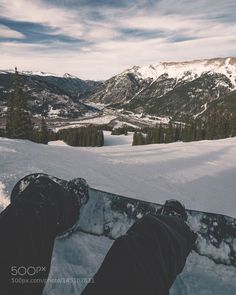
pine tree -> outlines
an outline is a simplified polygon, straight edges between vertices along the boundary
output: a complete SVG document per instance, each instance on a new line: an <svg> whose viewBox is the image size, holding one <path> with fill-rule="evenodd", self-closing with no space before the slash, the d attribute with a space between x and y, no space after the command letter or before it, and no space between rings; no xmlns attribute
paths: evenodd
<svg viewBox="0 0 236 295"><path fill-rule="evenodd" d="M44 117L42 117L41 122L39 137L39 142L45 144L47 144L49 140L50 134L49 135L49 130L48 130L46 122Z"/></svg>
<svg viewBox="0 0 236 295"><path fill-rule="evenodd" d="M174 129L171 121L170 121L167 128L166 129L165 143L170 143L174 141Z"/></svg>
<svg viewBox="0 0 236 295"><path fill-rule="evenodd" d="M133 136L133 141L132 145L143 145L147 144L146 139L142 132L135 132Z"/></svg>
<svg viewBox="0 0 236 295"><path fill-rule="evenodd" d="M206 139L211 140L216 139L217 137L217 132L216 128L217 124L217 115L215 109L213 113L210 117L207 122L206 133Z"/></svg>
<svg viewBox="0 0 236 295"><path fill-rule="evenodd" d="M230 137L230 119L228 115L226 115L225 117L224 115L223 122L223 128L224 138Z"/></svg>
<svg viewBox="0 0 236 295"><path fill-rule="evenodd" d="M7 136L11 138L28 139L32 139L33 133L33 126L30 115L27 109L27 102L24 96L23 97L23 92L22 85L20 80L20 76L16 67L14 78L15 78L14 85L14 91L8 102L7 118L6 125L6 130Z"/></svg>
<svg viewBox="0 0 236 295"><path fill-rule="evenodd" d="M133 135L133 139L132 143L133 147L134 145L138 145L138 133L136 130Z"/></svg>
<svg viewBox="0 0 236 295"><path fill-rule="evenodd" d="M230 127L229 126L230 130L230 136L232 137L236 136L236 113L235 112L231 114L233 115L231 115L229 123Z"/></svg>
<svg viewBox="0 0 236 295"><path fill-rule="evenodd" d="M159 125L158 134L158 142L160 143L164 143L164 129L162 124Z"/></svg>
<svg viewBox="0 0 236 295"><path fill-rule="evenodd" d="M182 129L180 124L179 124L175 126L173 134L173 141L176 141L174 142L181 140L181 131Z"/></svg>

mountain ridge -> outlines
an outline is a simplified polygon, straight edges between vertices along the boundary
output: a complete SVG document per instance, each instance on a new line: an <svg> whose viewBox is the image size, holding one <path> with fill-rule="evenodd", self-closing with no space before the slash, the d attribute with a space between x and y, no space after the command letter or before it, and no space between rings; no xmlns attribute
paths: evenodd
<svg viewBox="0 0 236 295"><path fill-rule="evenodd" d="M234 100L227 98L227 103L224 103L224 99L232 92L236 90L236 57L227 57L223 58L201 59L189 61L171 62L162 62L151 65L143 66L134 66L116 75L105 81L83 80L66 72L62 77L52 73L41 72L25 71L20 72L24 86L25 93L30 102L30 104L33 115L38 115L42 110L43 101L46 101L48 105L48 115L53 117L76 118L82 116L89 111L95 111L86 104L103 104L104 106L122 112L128 111L134 113L147 115L168 117L173 119L183 121L187 119L208 116L212 105L216 106L220 105L222 110L228 112L234 109ZM12 90L12 86L10 82L13 76L14 70L0 70L0 116L4 116L6 110L7 100Z"/></svg>
<svg viewBox="0 0 236 295"><path fill-rule="evenodd" d="M226 95L236 89L236 57L229 57L225 58L218 58L178 62L162 62L154 65L144 66L135 66L107 80L85 99L97 103L104 103L110 107L132 111L135 113L141 113L162 116L169 116L179 120L189 117L195 117L199 114L204 116L203 106ZM178 103L182 101L181 105Z"/></svg>
<svg viewBox="0 0 236 295"><path fill-rule="evenodd" d="M29 108L33 116L37 116L44 112L50 117L54 118L58 117L67 118L76 118L84 115L88 112L92 112L93 108L87 106L80 101L80 97L84 92L88 93L94 86L90 83L95 83L97 82L84 81L78 78L64 77L58 77L49 75L42 75L28 74L20 72L20 78L24 94L28 102ZM0 117L2 117L6 114L7 102L10 97L13 90L14 76L14 71L7 72L5 71L0 71Z"/></svg>

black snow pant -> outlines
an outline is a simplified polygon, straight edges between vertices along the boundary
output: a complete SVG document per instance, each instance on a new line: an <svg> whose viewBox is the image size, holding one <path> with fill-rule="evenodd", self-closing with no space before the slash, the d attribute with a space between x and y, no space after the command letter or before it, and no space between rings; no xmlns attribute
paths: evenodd
<svg viewBox="0 0 236 295"><path fill-rule="evenodd" d="M188 226L177 217L146 215L131 227L126 234L115 241L104 260L102 265L94 277L93 283L88 284L82 294L87 295L158 295L167 295L169 290L178 273L182 271L187 257L192 248L195 238ZM57 185L49 187L45 181L30 184L23 193L32 197L29 199L16 198L0 215L0 294L9 295L38 295L42 293L49 271L54 243L57 233L58 208L53 200L59 195L65 192Z"/></svg>
<svg viewBox="0 0 236 295"><path fill-rule="evenodd" d="M16 197L14 201L0 214L0 294L5 295L41 295L46 281L48 277L55 238L56 239L59 211L54 198L59 198L64 196L65 192L58 184L46 178L39 178L36 182L30 183L20 196Z"/></svg>
<svg viewBox="0 0 236 295"><path fill-rule="evenodd" d="M88 284L81 295L96 295L100 294L107 295L165 295L169 294L169 290L177 275L182 272L187 258L191 250L196 239L196 234L190 231L189 227L181 220L177 217L172 216L154 215L148 214L138 221L128 230L127 234L117 239L113 244L100 268L94 277L93 283Z"/></svg>

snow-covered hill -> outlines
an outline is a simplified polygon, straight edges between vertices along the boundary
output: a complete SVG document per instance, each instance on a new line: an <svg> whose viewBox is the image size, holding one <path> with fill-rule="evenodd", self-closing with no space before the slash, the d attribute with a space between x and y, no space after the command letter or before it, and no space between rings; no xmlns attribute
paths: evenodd
<svg viewBox="0 0 236 295"><path fill-rule="evenodd" d="M235 180L236 166L236 138L213 141L208 141L141 146L131 146L132 134L125 136L113 136L105 132L105 146L100 148L90 148L70 147L60 142L51 142L49 146L36 144L28 141L0 138L0 209L8 205L10 192L16 182L26 174L36 172L43 172L67 179L79 176L86 178L90 185L103 190L141 199L162 203L169 198L175 198L181 200L189 208L220 213L235 217L236 200L235 196L236 186ZM77 232L68 238L56 240L54 249L49 280L43 295L79 295L87 282L76 281L76 277L89 279L97 270L112 243L111 239L91 235ZM171 295L232 295L235 289L235 279L236 271L235 267L215 264L212 260L194 253L189 257L183 274L178 278L171 291ZM215 249L218 254L227 255L227 250ZM62 278L71 280L71 284L61 283ZM205 251L211 251L205 244Z"/></svg>
<svg viewBox="0 0 236 295"><path fill-rule="evenodd" d="M63 146L53 146L52 142L50 146L41 145L26 141L0 138L0 191L4 203L15 182L26 174L36 172L45 172L59 177L68 179L78 176L86 178L91 186L106 191L141 199L162 203L168 198L176 198L185 203L187 208L225 214L236 218L236 200L235 196L236 186L235 180L236 164L236 138L232 138L213 141L203 141L187 143L180 142L176 143L144 146L131 146L132 135L113 136L105 131L105 146L98 148L87 148Z"/></svg>

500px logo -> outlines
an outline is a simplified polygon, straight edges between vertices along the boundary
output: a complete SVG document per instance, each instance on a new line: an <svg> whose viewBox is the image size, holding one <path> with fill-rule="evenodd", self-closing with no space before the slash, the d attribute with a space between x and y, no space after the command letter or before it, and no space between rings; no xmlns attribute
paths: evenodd
<svg viewBox="0 0 236 295"><path fill-rule="evenodd" d="M22 266L12 266L11 269L11 275L14 276L23 276L27 275L30 276L34 276L34 275L39 273L40 272L46 272L46 267L44 266L26 266L28 267Z"/></svg>

